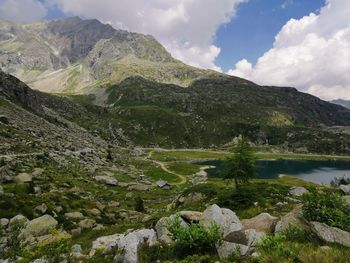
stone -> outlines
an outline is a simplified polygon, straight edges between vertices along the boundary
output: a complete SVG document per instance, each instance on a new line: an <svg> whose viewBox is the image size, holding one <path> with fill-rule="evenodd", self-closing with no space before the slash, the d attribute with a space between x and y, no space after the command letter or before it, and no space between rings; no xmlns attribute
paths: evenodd
<svg viewBox="0 0 350 263"><path fill-rule="evenodd" d="M26 226L21 232L20 237L21 235L21 239L26 239L31 236L36 237L37 237L49 234L49 232L57 227L58 223L52 216L48 215L44 215L42 216L34 219L28 222Z"/></svg>
<svg viewBox="0 0 350 263"><path fill-rule="evenodd" d="M82 230L79 226L78 228L72 229L70 232L73 237L76 237L80 235Z"/></svg>
<svg viewBox="0 0 350 263"><path fill-rule="evenodd" d="M42 176L42 175L44 171L44 169L40 168L35 168L33 172L32 173L33 178L34 177L38 177Z"/></svg>
<svg viewBox="0 0 350 263"><path fill-rule="evenodd" d="M82 249L81 245L77 244L75 244L72 246L72 250L71 252L74 257L79 256L81 255L83 250Z"/></svg>
<svg viewBox="0 0 350 263"><path fill-rule="evenodd" d="M2 228L7 227L9 223L9 219L5 218L1 218L0 221L0 225Z"/></svg>
<svg viewBox="0 0 350 263"><path fill-rule="evenodd" d="M87 214L91 216L100 216L101 214L100 210L96 209L98 208L94 208L92 209L86 210Z"/></svg>
<svg viewBox="0 0 350 263"><path fill-rule="evenodd" d="M15 179L13 179L15 183L20 184L28 183L32 182L32 175L31 175L27 173L22 173L18 174L18 175L13 178Z"/></svg>
<svg viewBox="0 0 350 263"><path fill-rule="evenodd" d="M96 226L92 229L95 231L100 231L105 229L105 227L101 224L96 224Z"/></svg>
<svg viewBox="0 0 350 263"><path fill-rule="evenodd" d="M181 211L180 213L180 217L187 222L191 223L195 222L199 222L201 219L203 215L203 213L195 211Z"/></svg>
<svg viewBox="0 0 350 263"><path fill-rule="evenodd" d="M130 191L132 190L143 191L149 191L152 187L153 186L142 184L133 184L129 185L127 189Z"/></svg>
<svg viewBox="0 0 350 263"><path fill-rule="evenodd" d="M76 212L78 211L74 212L69 212L64 214L67 219L73 220L77 220L84 219L84 215L80 212Z"/></svg>
<svg viewBox="0 0 350 263"><path fill-rule="evenodd" d="M339 189L342 193L346 195L350 194L350 185L341 185L340 184Z"/></svg>
<svg viewBox="0 0 350 263"><path fill-rule="evenodd" d="M176 216L174 215L169 216L171 217L164 217L158 220L158 221L155 226L157 237L158 240L165 243L170 244L174 242L172 238L172 236L169 230L168 229L168 224L172 221L176 219ZM184 228L188 228L188 226L186 222L180 217L181 224Z"/></svg>
<svg viewBox="0 0 350 263"><path fill-rule="evenodd" d="M138 262L138 251L140 246L143 245L152 246L156 244L157 240L155 231L152 229L141 229L143 230L138 230L130 233L128 234L124 237L119 240L118 245L117 247L123 251L123 253L122 257L123 261L121 262L130 263L134 263Z"/></svg>
<svg viewBox="0 0 350 263"><path fill-rule="evenodd" d="M220 208L218 205L214 204L214 205L209 206L203 213L200 223L207 227L211 225L212 221L218 224L225 237L229 233L242 230L242 225L239 219L234 212L228 209L224 208Z"/></svg>
<svg viewBox="0 0 350 263"><path fill-rule="evenodd" d="M249 252L249 247L247 246L229 242L225 241L224 240L220 246L217 246L217 251L218 255L221 259L225 259L227 258L234 253L238 253L243 256L247 255Z"/></svg>
<svg viewBox="0 0 350 263"><path fill-rule="evenodd" d="M190 206L188 205L195 204L201 202L206 199L206 196L201 193L195 192L191 192L193 193L190 193L186 196L184 197L183 202L185 206Z"/></svg>
<svg viewBox="0 0 350 263"><path fill-rule="evenodd" d="M10 230L14 228L15 227L24 228L29 221L25 216L21 215L16 215L16 216L10 219L9 224L9 228Z"/></svg>
<svg viewBox="0 0 350 263"><path fill-rule="evenodd" d="M323 223L317 222L311 222L311 228L314 233L323 241L327 242L328 243L333 243L348 247L350 247L350 233L345 231L338 228L329 226Z"/></svg>
<svg viewBox="0 0 350 263"><path fill-rule="evenodd" d="M82 229L89 229L93 228L96 222L95 220L89 219L83 219L85 220L81 220L78 225L80 225L78 226Z"/></svg>
<svg viewBox="0 0 350 263"><path fill-rule="evenodd" d="M299 187L293 187L289 189L288 194L294 197L300 197L306 193L310 192L306 189L306 188L298 186Z"/></svg>
<svg viewBox="0 0 350 263"><path fill-rule="evenodd" d="M101 175L99 176L95 176L94 178L96 181L107 185L116 186L118 185L118 180L112 176L105 175Z"/></svg>
<svg viewBox="0 0 350 263"><path fill-rule="evenodd" d="M246 219L242 220L242 224L245 230L246 229L254 229L258 232L269 233L273 233L275 228L275 226L278 220L278 218L274 217L267 213L262 213L257 216L250 219Z"/></svg>
<svg viewBox="0 0 350 263"><path fill-rule="evenodd" d="M293 210L282 217L281 217L280 221L278 221L275 227L275 232L278 233L282 233L286 231L290 226L294 226L300 229L307 229L309 228L307 223L305 219L304 218L303 219L301 206L294 208Z"/></svg>
<svg viewBox="0 0 350 263"><path fill-rule="evenodd" d="M133 192L128 192L127 194L126 192L125 199L126 200L132 199L134 195L133 196Z"/></svg>
<svg viewBox="0 0 350 263"><path fill-rule="evenodd" d="M34 208L34 211L40 212L41 214L45 214L45 212L46 212L48 208L46 204L44 203Z"/></svg>

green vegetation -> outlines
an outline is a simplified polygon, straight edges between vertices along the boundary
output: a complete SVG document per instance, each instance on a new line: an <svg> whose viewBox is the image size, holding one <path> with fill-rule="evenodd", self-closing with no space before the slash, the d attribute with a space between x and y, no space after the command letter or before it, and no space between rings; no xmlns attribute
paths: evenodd
<svg viewBox="0 0 350 263"><path fill-rule="evenodd" d="M318 191L314 190L309 193L304 195L302 200L303 204L303 214L306 219L310 221L314 221L321 222L325 223L330 226L337 227L346 231L350 232L350 205L346 203L338 194L327 191Z"/></svg>
<svg viewBox="0 0 350 263"><path fill-rule="evenodd" d="M224 179L234 179L236 189L239 188L240 184L247 183L251 179L256 176L255 159L254 153L250 145L248 140L243 137L238 143L234 150L234 155L225 160L225 164Z"/></svg>

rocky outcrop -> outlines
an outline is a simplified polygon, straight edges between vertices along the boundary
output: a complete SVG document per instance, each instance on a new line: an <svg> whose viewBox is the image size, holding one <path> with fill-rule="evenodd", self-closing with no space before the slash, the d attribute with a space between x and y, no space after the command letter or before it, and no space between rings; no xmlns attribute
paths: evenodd
<svg viewBox="0 0 350 263"><path fill-rule="evenodd" d="M107 185L116 186L118 185L118 180L112 176L104 175L100 175L102 176L95 176L94 178L96 181Z"/></svg>
<svg viewBox="0 0 350 263"><path fill-rule="evenodd" d="M18 174L18 175L13 178L15 179L13 179L15 183L21 184L28 183L32 182L32 175L31 175L27 173L22 173Z"/></svg>
<svg viewBox="0 0 350 263"><path fill-rule="evenodd" d="M21 231L20 236L21 239L27 239L31 237L38 237L46 235L53 229L55 229L58 224L58 223L52 216L48 215L45 215L38 218L36 218L28 222L23 230Z"/></svg>
<svg viewBox="0 0 350 263"><path fill-rule="evenodd" d="M254 229L258 232L269 233L273 233L275 228L275 226L278 220L278 218L274 217L267 213L262 213L255 217L250 219L246 219L242 220L242 224L245 230L246 229Z"/></svg>
<svg viewBox="0 0 350 263"><path fill-rule="evenodd" d="M345 231L338 228L329 226L323 223L315 222L310 222L313 232L322 240L329 243L333 243L341 245L348 247L350 247L350 233Z"/></svg>

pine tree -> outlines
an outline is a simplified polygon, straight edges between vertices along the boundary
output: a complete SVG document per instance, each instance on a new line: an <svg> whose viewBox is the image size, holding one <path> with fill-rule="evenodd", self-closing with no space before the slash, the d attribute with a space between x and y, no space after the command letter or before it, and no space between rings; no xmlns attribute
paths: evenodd
<svg viewBox="0 0 350 263"><path fill-rule="evenodd" d="M240 184L247 183L248 181L256 176L256 169L255 164L256 158L254 152L247 139L243 137L238 143L234 150L234 155L226 159L225 164L226 168L225 170L224 179L234 179L236 188L238 188Z"/></svg>

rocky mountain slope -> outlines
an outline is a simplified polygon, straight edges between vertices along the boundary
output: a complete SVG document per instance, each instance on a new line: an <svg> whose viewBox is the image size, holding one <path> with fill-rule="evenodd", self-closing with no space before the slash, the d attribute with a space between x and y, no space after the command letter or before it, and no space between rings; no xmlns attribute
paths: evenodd
<svg viewBox="0 0 350 263"><path fill-rule="evenodd" d="M65 20L58 20L28 24L17 24L0 20L0 67L5 71L14 75L34 88L43 91L54 93L68 93L72 94L91 93L99 86L111 83L117 83L128 77L138 75L151 80L167 83L175 83L182 86L187 86L194 80L205 75L210 75L215 73L194 68L186 65L172 58L170 54L152 36L133 33L122 30L117 30L96 20L82 20L76 16Z"/></svg>

